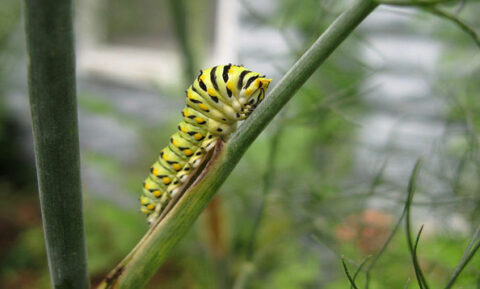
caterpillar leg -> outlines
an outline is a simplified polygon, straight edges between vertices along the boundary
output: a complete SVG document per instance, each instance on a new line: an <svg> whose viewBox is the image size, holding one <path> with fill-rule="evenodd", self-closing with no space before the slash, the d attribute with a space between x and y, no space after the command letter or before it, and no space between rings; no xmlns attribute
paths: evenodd
<svg viewBox="0 0 480 289"><path fill-rule="evenodd" d="M155 208L152 212L147 214L147 222L150 226L160 215L160 214L165 207L160 204L157 204Z"/></svg>
<svg viewBox="0 0 480 289"><path fill-rule="evenodd" d="M183 183L185 183L194 170L199 167L203 159L204 155L208 152L214 147L218 137L208 134L204 141L203 141L201 145L195 152L185 165L182 170L177 173L175 180L172 184L168 186L167 191L168 195L169 195L173 198L178 194Z"/></svg>

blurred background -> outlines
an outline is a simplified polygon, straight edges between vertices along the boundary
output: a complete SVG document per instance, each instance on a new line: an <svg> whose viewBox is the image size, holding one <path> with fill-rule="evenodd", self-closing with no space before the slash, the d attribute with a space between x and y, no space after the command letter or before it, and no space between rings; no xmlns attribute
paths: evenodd
<svg viewBox="0 0 480 289"><path fill-rule="evenodd" d="M419 9L379 7L320 68L250 148L210 205L152 280L148 288L345 288L350 287L339 257L344 256L352 274L366 261L357 277L359 288L403 288L410 279L410 288L417 288L403 224L394 231L405 202L409 176L418 157L423 159L412 209L413 231L425 225L418 250L419 261L433 289L444 286L480 223L480 157L479 153L480 105L480 50L473 40L453 23ZM236 63L273 78L273 86L296 60L347 6L351 1L289 0L210 0L188 1L162 0L86 0L75 3L79 116L84 202L90 275L95 285L128 253L148 228L138 203L142 182L159 151L174 131L184 104L184 91L200 69L217 64ZM50 288L36 185L26 71L27 62L20 3L14 0L3 0L0 4L0 203L0 288ZM472 1L460 1L446 7L479 31L480 4ZM476 256L458 279L455 288L480 288L480 258Z"/></svg>

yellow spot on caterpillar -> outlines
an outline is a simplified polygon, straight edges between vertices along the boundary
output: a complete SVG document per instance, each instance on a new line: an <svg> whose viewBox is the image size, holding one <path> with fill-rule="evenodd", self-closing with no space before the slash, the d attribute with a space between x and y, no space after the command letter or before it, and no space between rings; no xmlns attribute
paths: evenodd
<svg viewBox="0 0 480 289"><path fill-rule="evenodd" d="M208 110L208 106L204 105L206 104L201 103L197 105L203 110L206 111Z"/></svg>
<svg viewBox="0 0 480 289"><path fill-rule="evenodd" d="M164 177L163 176L162 181L164 184L169 184L171 181L172 180L168 177Z"/></svg>
<svg viewBox="0 0 480 289"><path fill-rule="evenodd" d="M200 75L200 80L205 81L205 72L201 72L203 73Z"/></svg>
<svg viewBox="0 0 480 289"><path fill-rule="evenodd" d="M149 210L143 207L142 206L141 211L142 213L147 214L151 213Z"/></svg>
<svg viewBox="0 0 480 289"><path fill-rule="evenodd" d="M177 164L179 163L174 163L172 166L172 168L176 171L178 171L182 168L181 165Z"/></svg>
<svg viewBox="0 0 480 289"><path fill-rule="evenodd" d="M272 80L273 79L261 79L260 82L262 83L261 87L266 89L269 85Z"/></svg>
<svg viewBox="0 0 480 289"><path fill-rule="evenodd" d="M177 147L178 147L178 143L176 139L174 137L172 143L172 144Z"/></svg>
<svg viewBox="0 0 480 289"><path fill-rule="evenodd" d="M162 194L163 193L157 190L153 192L153 195L158 198L158 196L159 198Z"/></svg>
<svg viewBox="0 0 480 289"><path fill-rule="evenodd" d="M147 207L147 209L152 210L156 209L154 208L156 207L152 204L149 204Z"/></svg>
<svg viewBox="0 0 480 289"><path fill-rule="evenodd" d="M162 157L166 162L168 160L166 154L163 154Z"/></svg>
<svg viewBox="0 0 480 289"><path fill-rule="evenodd" d="M147 198L143 196L142 196L140 200L141 205L145 205L149 203L148 198Z"/></svg>
<svg viewBox="0 0 480 289"><path fill-rule="evenodd" d="M182 126L180 126L180 130L185 133L188 131Z"/></svg>
<svg viewBox="0 0 480 289"><path fill-rule="evenodd" d="M187 150L184 150L185 155L187 156L191 156L194 152L190 149L185 149Z"/></svg>
<svg viewBox="0 0 480 289"><path fill-rule="evenodd" d="M228 83L227 81L227 87L230 91L234 91L235 87L234 89L234 86L233 82L229 81Z"/></svg>
<svg viewBox="0 0 480 289"><path fill-rule="evenodd" d="M148 190L150 187L150 186L148 182L145 182L144 188Z"/></svg>
<svg viewBox="0 0 480 289"><path fill-rule="evenodd" d="M195 135L193 136L195 140L201 140L203 137L204 136L199 133L195 133L197 134L193 134Z"/></svg>
<svg viewBox="0 0 480 289"><path fill-rule="evenodd" d="M208 88L207 91L209 95L216 96L217 94L215 90L211 88Z"/></svg>
<svg viewBox="0 0 480 289"><path fill-rule="evenodd" d="M195 122L199 123L199 124L205 121L203 118L199 117L196 117L194 118Z"/></svg>
<svg viewBox="0 0 480 289"><path fill-rule="evenodd" d="M154 168L152 172L154 176L155 175L156 176L160 174L159 170L156 168Z"/></svg>

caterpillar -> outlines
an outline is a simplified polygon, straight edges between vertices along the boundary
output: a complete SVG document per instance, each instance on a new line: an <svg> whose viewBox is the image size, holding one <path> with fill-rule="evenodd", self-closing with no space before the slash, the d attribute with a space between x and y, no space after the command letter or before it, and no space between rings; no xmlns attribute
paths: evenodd
<svg viewBox="0 0 480 289"><path fill-rule="evenodd" d="M219 138L225 141L236 130L238 122L247 118L264 98L269 85L272 80L249 70L240 65L229 64L216 66L203 70L186 91L186 105L182 112L183 118L178 125L178 131L171 136L169 145L162 149L159 154L158 159L150 168L150 173L143 183L143 192L140 198L141 211L147 215L147 219L150 224L158 218L170 200L178 194L182 185L188 178L194 169L200 165L204 155L213 148Z"/></svg>

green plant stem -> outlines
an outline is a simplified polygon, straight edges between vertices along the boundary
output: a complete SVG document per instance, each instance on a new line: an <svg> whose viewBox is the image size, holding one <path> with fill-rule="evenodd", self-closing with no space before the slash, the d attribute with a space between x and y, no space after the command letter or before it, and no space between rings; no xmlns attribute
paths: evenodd
<svg viewBox="0 0 480 289"><path fill-rule="evenodd" d="M354 283L356 279L360 273L363 269L363 268L366 264L369 259L370 259L371 255L369 255L365 257L357 268L352 278L352 280ZM352 286L351 287L352 289Z"/></svg>
<svg viewBox="0 0 480 289"><path fill-rule="evenodd" d="M478 47L480 48L480 36L476 33L474 29L456 15L439 8L434 6L429 7L429 6L423 8L424 10L433 14L439 17L445 18L446 19L450 21L456 25L463 31L470 36Z"/></svg>
<svg viewBox="0 0 480 289"><path fill-rule="evenodd" d="M370 264L367 267L365 271L365 289L369 289L370 279L370 274L373 268L376 264L379 259L385 252L388 246L401 225L407 209L407 205L405 205L405 206L398 220L393 229L380 249L375 255L372 260ZM406 204L407 204L408 200L407 199Z"/></svg>
<svg viewBox="0 0 480 289"><path fill-rule="evenodd" d="M342 263L344 270L344 271L349 281L352 288L354 289L358 289L358 287L355 283L355 282L351 276L348 269L347 265L346 265L344 257L342 255L341 261L342 259Z"/></svg>
<svg viewBox="0 0 480 289"><path fill-rule="evenodd" d="M169 3L170 11L172 22L175 28L176 33L176 37L182 53L183 59L182 58L184 76L185 80L189 83L195 76L195 59L189 39L188 31L187 14L186 4L184 0L170 0Z"/></svg>
<svg viewBox="0 0 480 289"><path fill-rule="evenodd" d="M147 236L128 260L128 261L111 274L112 278L102 284L99 288L143 288L167 257L173 247L188 230L231 172L250 145L266 126L314 72L357 26L378 6L370 0L361 0L356 2L336 19L331 25L303 55L271 91L269 95L263 102L240 127L236 134L232 136L227 145L216 147L213 157L205 169L209 173L202 174L194 185L187 190L174 207L158 225L152 227Z"/></svg>
<svg viewBox="0 0 480 289"><path fill-rule="evenodd" d="M74 44L72 21L72 1L36 0L25 0L26 35L29 57L29 88L38 183L47 256L53 288L75 288L82 289L89 288L86 257L85 235L82 210L79 145L77 115Z"/></svg>
<svg viewBox="0 0 480 289"><path fill-rule="evenodd" d="M422 270L419 264L417 254L417 249L419 238L424 226L422 226L417 235L415 242L412 241L411 224L411 207L416 188L416 180L421 163L421 158L419 158L416 163L413 170L409 181L408 188L408 194L406 204L405 206L406 210L406 222L405 222L407 242L410 252L418 284L421 289L428 289L429 287L427 283Z"/></svg>
<svg viewBox="0 0 480 289"><path fill-rule="evenodd" d="M477 33L471 26L461 19L456 15L458 13L451 13L436 6L439 4L443 4L453 2L458 2L458 0L398 0L377 0L377 4L387 5L409 7L418 7L422 9L439 17L444 18L450 21L459 27L463 31L467 34L472 38L476 45L480 47L480 37ZM459 7L458 12L463 8L464 3L461 2Z"/></svg>
<svg viewBox="0 0 480 289"><path fill-rule="evenodd" d="M429 6L446 3L459 1L457 0L377 0L377 3L386 5L401 6Z"/></svg>
<svg viewBox="0 0 480 289"><path fill-rule="evenodd" d="M455 269L446 286L445 289L449 289L453 286L463 270L468 264L480 248L480 225L475 232L462 257L459 263Z"/></svg>

